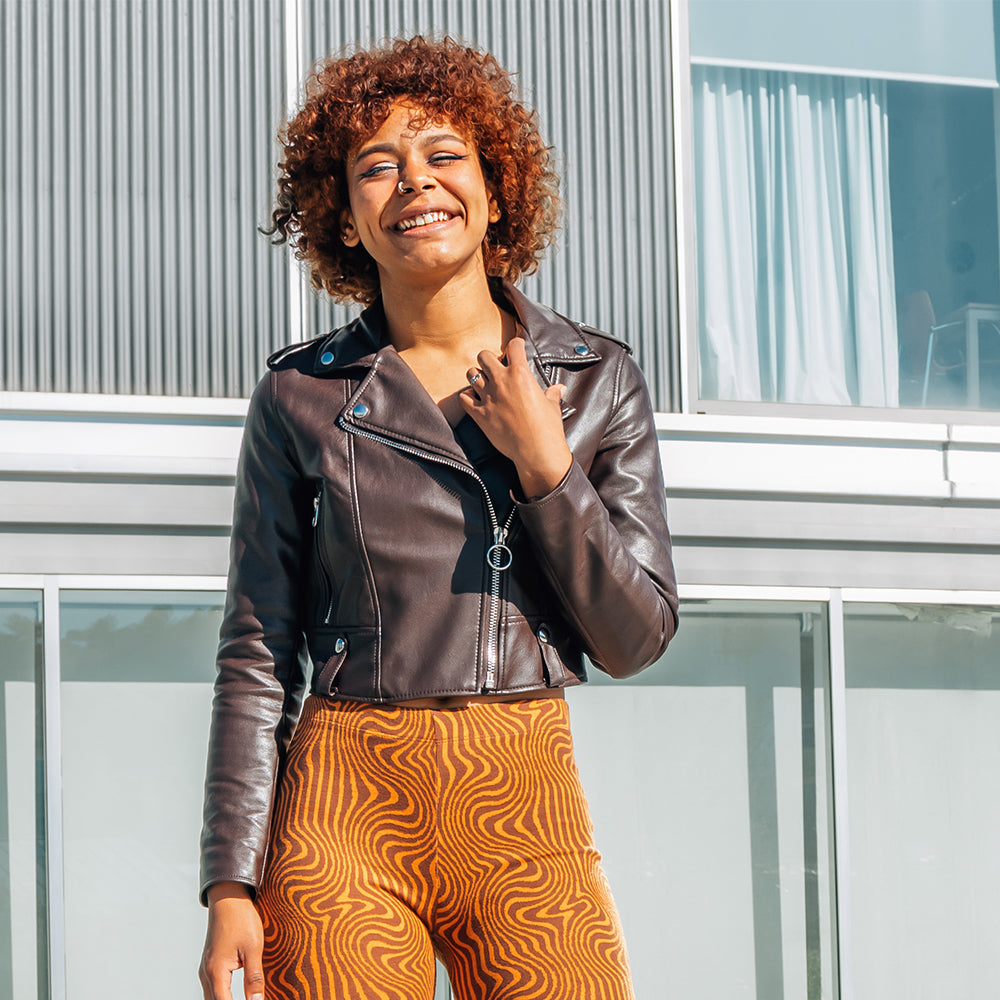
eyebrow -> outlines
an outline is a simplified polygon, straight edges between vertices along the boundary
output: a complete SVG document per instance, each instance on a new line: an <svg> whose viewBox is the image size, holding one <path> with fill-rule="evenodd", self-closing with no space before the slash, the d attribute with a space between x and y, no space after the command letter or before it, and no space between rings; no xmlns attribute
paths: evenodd
<svg viewBox="0 0 1000 1000"><path fill-rule="evenodd" d="M459 136L451 133L436 133L421 138L418 144L422 147L442 141L454 141L465 145L468 141ZM354 160L355 164L366 156L378 153L390 153L395 151L394 145L390 143L381 143L361 148Z"/></svg>

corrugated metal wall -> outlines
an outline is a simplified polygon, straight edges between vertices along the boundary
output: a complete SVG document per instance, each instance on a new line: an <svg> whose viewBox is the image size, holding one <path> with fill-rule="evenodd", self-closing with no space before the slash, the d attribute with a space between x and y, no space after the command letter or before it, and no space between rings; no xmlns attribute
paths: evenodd
<svg viewBox="0 0 1000 1000"><path fill-rule="evenodd" d="M283 109L286 13L298 15L305 66L323 54L396 35L449 33L493 50L504 64L520 73L525 97L539 108L545 136L559 151L566 215L559 247L525 285L528 294L632 342L645 369L659 409L672 410L677 380L673 245L668 8L659 0L4 0L0 25L4 55L2 188L6 223L0 250L3 284L0 389L225 396L247 396L270 349L341 323L348 311L325 300L311 300L303 330L289 329L289 259L255 230L268 221L276 150L273 137Z"/></svg>
<svg viewBox="0 0 1000 1000"><path fill-rule="evenodd" d="M283 7L281 0L6 0L2 5L2 49L5 59L2 105L4 226L2 248L2 389L17 390L228 396L248 394L267 350L288 340L288 263L254 229L267 220L276 152L273 135L281 115L284 90Z"/></svg>
<svg viewBox="0 0 1000 1000"><path fill-rule="evenodd" d="M334 3L303 1L305 64L355 42L368 44L392 37L445 33L492 51L504 66L518 73L523 95L539 111L544 137L558 152L565 220L558 245L536 274L522 282L525 292L572 317L594 325L632 343L646 374L658 410L679 409L674 241L669 15L667 0L342 0ZM308 323L317 332L342 322L346 311L318 300Z"/></svg>

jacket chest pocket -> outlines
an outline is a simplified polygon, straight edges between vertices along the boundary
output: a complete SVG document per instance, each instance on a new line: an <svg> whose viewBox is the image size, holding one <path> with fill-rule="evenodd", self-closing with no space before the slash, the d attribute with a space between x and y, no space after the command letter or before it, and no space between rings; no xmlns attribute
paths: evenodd
<svg viewBox="0 0 1000 1000"><path fill-rule="evenodd" d="M334 599L332 577L327 562L323 534L323 523L328 502L324 494L323 482L319 481L316 485L313 503L312 523L313 537L313 556L315 567L315 577L319 584L319 594L317 599L319 620L325 624L329 623L332 616Z"/></svg>

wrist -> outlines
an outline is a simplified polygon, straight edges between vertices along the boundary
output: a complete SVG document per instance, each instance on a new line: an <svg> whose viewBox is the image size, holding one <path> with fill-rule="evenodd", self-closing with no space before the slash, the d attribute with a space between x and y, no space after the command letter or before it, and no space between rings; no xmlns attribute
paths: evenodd
<svg viewBox="0 0 1000 1000"><path fill-rule="evenodd" d="M518 468L519 481L523 495L532 501L542 498L553 491L563 480L571 467L573 460L572 454L567 447L564 453L557 457L553 457L544 463L525 469Z"/></svg>
<svg viewBox="0 0 1000 1000"><path fill-rule="evenodd" d="M212 884L206 891L206 896L209 906L214 904L223 899L251 899L250 887L246 883L235 881L225 881Z"/></svg>

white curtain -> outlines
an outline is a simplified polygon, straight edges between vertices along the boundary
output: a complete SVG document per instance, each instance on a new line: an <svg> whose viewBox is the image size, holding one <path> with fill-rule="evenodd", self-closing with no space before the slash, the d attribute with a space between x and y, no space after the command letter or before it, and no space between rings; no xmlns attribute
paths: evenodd
<svg viewBox="0 0 1000 1000"><path fill-rule="evenodd" d="M701 397L705 398L878 406L898 406L898 367L888 166L888 133L884 82L871 80L697 65L693 69Z"/></svg>

